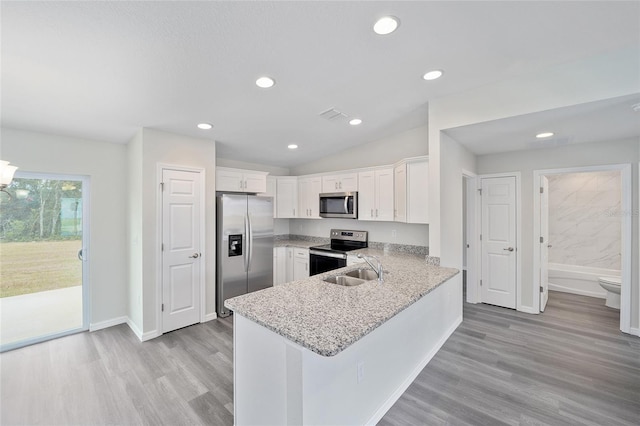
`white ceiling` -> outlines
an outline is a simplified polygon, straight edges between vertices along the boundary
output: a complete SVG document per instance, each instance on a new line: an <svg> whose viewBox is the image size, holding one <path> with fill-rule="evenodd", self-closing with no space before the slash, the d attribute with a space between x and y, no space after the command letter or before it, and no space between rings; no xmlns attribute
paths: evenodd
<svg viewBox="0 0 640 426"><path fill-rule="evenodd" d="M428 101L528 73L544 72L569 61L623 49L640 53L640 2L541 2L328 2L186 2L5 2L1 4L2 43L1 100L3 126L126 144L139 127L149 127L219 141L218 155L227 158L284 167L298 165L399 131L426 124ZM504 138L510 151L518 125L529 131L547 120L565 123L578 120L571 112L554 111L487 124L480 128L482 136L463 128L451 132L452 137L480 145L479 153L506 149L496 140ZM399 17L402 23L396 32L384 38L371 32L375 20L386 13ZM317 114L331 107L365 121L358 127L323 120ZM277 85L264 91L255 87L254 80L264 74L275 77ZM437 68L445 70L444 78L429 83L420 78L424 72ZM526 133L515 142L521 147L531 146L531 137ZM195 124L205 121L215 125L209 132L196 129ZM582 108L589 118L603 113L600 108ZM614 101L605 101L605 109L621 107ZM296 152L285 149L290 142L301 146Z"/></svg>

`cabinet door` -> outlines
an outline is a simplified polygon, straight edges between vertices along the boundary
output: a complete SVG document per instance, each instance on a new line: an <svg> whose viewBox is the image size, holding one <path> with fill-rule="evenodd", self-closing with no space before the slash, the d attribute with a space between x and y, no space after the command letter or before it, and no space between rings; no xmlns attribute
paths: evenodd
<svg viewBox="0 0 640 426"><path fill-rule="evenodd" d="M229 191L240 192L244 191L243 186L243 174L235 171L216 169L216 191Z"/></svg>
<svg viewBox="0 0 640 426"><path fill-rule="evenodd" d="M307 178L303 178L298 180L298 217L302 218L306 218L310 217L309 202L309 198L308 196L310 188L310 180Z"/></svg>
<svg viewBox="0 0 640 426"><path fill-rule="evenodd" d="M298 209L297 200L298 195L297 190L297 177L278 177L276 186L277 188L276 192L277 208L277 218L296 218Z"/></svg>
<svg viewBox="0 0 640 426"><path fill-rule="evenodd" d="M398 222L406 222L406 164L402 164L394 167L394 220Z"/></svg>
<svg viewBox="0 0 640 426"><path fill-rule="evenodd" d="M322 191L322 179L319 177L314 177L309 179L309 182L307 196L307 206L309 209L310 213L309 217L315 219L320 219L319 212L319 195Z"/></svg>
<svg viewBox="0 0 640 426"><path fill-rule="evenodd" d="M428 161L423 161L407 164L407 223L417 223L428 224Z"/></svg>
<svg viewBox="0 0 640 426"><path fill-rule="evenodd" d="M309 277L309 251L306 249L294 248L294 253L293 260L294 264L293 269L293 280L299 280L304 279Z"/></svg>
<svg viewBox="0 0 640 426"><path fill-rule="evenodd" d="M294 249L290 247L286 247L285 266L285 275L286 279L285 282L289 282L294 280Z"/></svg>
<svg viewBox="0 0 640 426"><path fill-rule="evenodd" d="M251 173L244 173L243 180L244 178L244 191L254 193L261 193L267 191L267 184L266 180L267 176L265 174Z"/></svg>
<svg viewBox="0 0 640 426"><path fill-rule="evenodd" d="M277 206L276 189L276 185L277 181L275 176L266 176L266 191L257 195L267 197L273 197L273 212L274 218L277 217Z"/></svg>
<svg viewBox="0 0 640 426"><path fill-rule="evenodd" d="M339 188L339 184L340 180L339 176L335 175L331 175L327 176L322 176L322 193L329 193L342 192Z"/></svg>
<svg viewBox="0 0 640 426"><path fill-rule="evenodd" d="M359 182L358 185L359 189L358 194L358 220L375 220L375 212L376 208L375 201L375 171L367 171L365 172L360 172L358 178Z"/></svg>
<svg viewBox="0 0 640 426"><path fill-rule="evenodd" d="M282 284L287 282L287 247L278 247L273 251L276 255L276 260L274 268L274 284Z"/></svg>
<svg viewBox="0 0 640 426"><path fill-rule="evenodd" d="M351 173L340 176L339 187L339 192L351 192L358 191L358 173Z"/></svg>
<svg viewBox="0 0 640 426"><path fill-rule="evenodd" d="M388 169L377 170L375 173L375 192L376 194L375 219L379 221L394 221L394 170L390 168Z"/></svg>

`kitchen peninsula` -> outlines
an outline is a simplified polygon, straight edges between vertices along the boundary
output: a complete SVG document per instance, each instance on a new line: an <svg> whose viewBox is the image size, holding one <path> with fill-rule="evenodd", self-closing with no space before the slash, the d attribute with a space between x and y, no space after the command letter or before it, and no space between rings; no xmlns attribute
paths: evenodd
<svg viewBox="0 0 640 426"><path fill-rule="evenodd" d="M225 305L234 312L234 408L236 425L279 424L368 424L377 422L403 392L462 321L462 291L459 279L452 279L459 271L428 264L423 256L405 253L386 252L368 248L354 253L379 256L385 271L385 281L381 284L374 280L350 287L324 282L325 278L354 270L365 265L354 265L227 300Z"/></svg>

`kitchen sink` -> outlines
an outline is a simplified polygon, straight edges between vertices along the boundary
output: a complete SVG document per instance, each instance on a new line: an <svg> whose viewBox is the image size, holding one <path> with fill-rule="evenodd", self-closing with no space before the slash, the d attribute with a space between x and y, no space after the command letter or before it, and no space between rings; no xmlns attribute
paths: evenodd
<svg viewBox="0 0 640 426"><path fill-rule="evenodd" d="M324 279L325 282L327 282L344 286L354 286L359 285L367 281L364 279L346 275L338 275L336 276L331 276Z"/></svg>
<svg viewBox="0 0 640 426"><path fill-rule="evenodd" d="M376 272L370 269L355 269L357 270L350 271L344 274L345 275L351 277L362 279L366 281L371 280L377 280L378 276L377 276Z"/></svg>

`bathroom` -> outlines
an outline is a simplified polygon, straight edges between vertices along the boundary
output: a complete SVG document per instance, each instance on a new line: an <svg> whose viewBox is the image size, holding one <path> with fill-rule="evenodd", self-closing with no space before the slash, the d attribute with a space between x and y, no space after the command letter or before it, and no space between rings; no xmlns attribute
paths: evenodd
<svg viewBox="0 0 640 426"><path fill-rule="evenodd" d="M620 281L622 265L622 221L621 217L622 195L622 178L620 170L598 171L547 175L549 186L549 290L571 293L603 299L603 304L612 309L620 310Z"/></svg>

